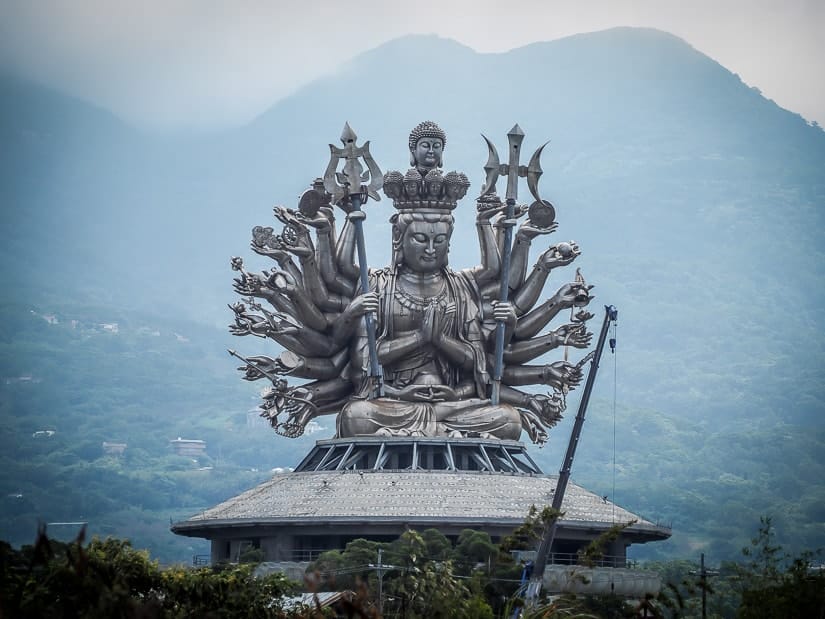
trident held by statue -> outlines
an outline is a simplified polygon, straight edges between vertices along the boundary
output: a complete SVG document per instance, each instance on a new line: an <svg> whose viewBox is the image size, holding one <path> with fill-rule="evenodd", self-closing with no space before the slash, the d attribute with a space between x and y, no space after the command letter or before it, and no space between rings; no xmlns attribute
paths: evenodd
<svg viewBox="0 0 825 619"><path fill-rule="evenodd" d="M504 239L501 266L499 300L503 302L509 301L509 276L512 247L512 229L515 223L515 207L518 194L518 177L526 177L529 190L541 208L553 208L541 199L538 192L538 181L543 172L540 163L540 156L547 142L536 150L527 166L519 165L520 150L525 134L517 123L507 134L509 146L509 162L501 165L498 153L494 145L486 136L482 135L488 146L489 155L487 163L484 167L486 179L479 198L495 192L499 175L507 175L506 204L506 216L504 222ZM499 404L503 364L505 325L504 321L498 321L496 327L493 380L491 398L493 404ZM554 215L551 211L548 224L552 223Z"/></svg>
<svg viewBox="0 0 825 619"><path fill-rule="evenodd" d="M377 201L381 200L378 191L383 186L383 175L369 152L369 140L360 147L356 146L357 135L346 122L340 139L344 146L339 148L330 143L331 157L323 178L324 189L332 196L331 200L333 204L342 205L346 204L350 213L362 213L361 207L370 197ZM367 334L370 365L370 376L374 383L372 397L384 395L382 370L378 360L374 317L372 313L366 313L364 317ZM361 291L365 295L370 291L364 234L362 225L363 215L349 217L354 226L360 273ZM345 162L341 172L337 171L339 163L343 158ZM361 157L368 168L366 172L361 164Z"/></svg>

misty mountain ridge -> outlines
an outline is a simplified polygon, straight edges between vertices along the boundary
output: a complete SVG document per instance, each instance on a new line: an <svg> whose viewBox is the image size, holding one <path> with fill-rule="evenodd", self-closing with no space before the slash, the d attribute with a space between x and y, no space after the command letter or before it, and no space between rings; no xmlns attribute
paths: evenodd
<svg viewBox="0 0 825 619"><path fill-rule="evenodd" d="M619 443L628 508L677 524L695 543L717 534L696 521L685 492L718 499L739 491L731 474L748 488L747 513L762 513L752 496L770 496L764 506L783 510L788 477L794 472L793 442L804 436L798 456L811 502L825 495L821 458L811 457L825 445L820 421L825 410L825 332L822 234L825 198L825 133L765 98L725 68L676 37L656 30L622 28L529 45L506 53L480 54L456 42L431 36L406 36L352 59L339 72L305 86L244 127L216 134L157 136L133 129L106 112L34 86L0 79L0 128L4 142L0 188L2 226L9 238L2 251L6 320L13 324L29 309L77 317L73 308L95 306L94 317L141 314L147 324L198 323L198 348L216 351L198 389L171 379L178 373L196 381L201 355L167 349L161 377L145 368L153 396L140 402L141 384L122 374L115 385L99 376L84 397L84 385L70 385L74 402L35 410L40 421L61 424L63 407L82 420L83 399L121 393L134 413L153 418L159 435L183 425L223 441L218 417L245 414L250 398L236 403L237 392L254 396L259 387L241 383L227 359L223 385L216 369L228 341L241 352L260 353L260 342L226 336L232 290L229 256L241 255L256 269L270 266L247 249L252 226L272 224L272 204L296 205L298 195L322 172L347 120L384 170L408 168L407 133L419 120L434 119L446 130L445 168L465 171L474 185L458 211L450 264L459 269L477 263L472 197L480 190L487 153L480 131L501 149L515 121L526 131L525 149L531 152L546 140L540 193L556 205L559 231L534 241L534 253L551 242L576 239L584 250L576 264L595 287L594 313L606 302L620 308L618 363ZM606 368L599 377L575 477L605 493L604 464L613 384ZM70 357L74 340L49 344L53 332L29 328L4 331L3 376L57 371L35 351ZM386 200L366 205L369 262L376 267L388 263L390 203ZM782 474L725 460L724 444L764 450L774 435L787 458ZM556 469L579 396L572 393L568 415L539 456L548 473ZM13 450L18 415L34 414L18 391L1 409ZM108 339L88 349L105 356L87 365L115 366L125 340ZM787 514L787 524L806 519L809 540L825 540L813 506ZM172 418L155 414L153 397L162 391L179 403ZM61 372L45 382L57 403L70 373ZM572 277L574 268L552 273L548 294ZM271 434L272 450L282 449L286 440ZM689 475L702 468L701 485Z"/></svg>

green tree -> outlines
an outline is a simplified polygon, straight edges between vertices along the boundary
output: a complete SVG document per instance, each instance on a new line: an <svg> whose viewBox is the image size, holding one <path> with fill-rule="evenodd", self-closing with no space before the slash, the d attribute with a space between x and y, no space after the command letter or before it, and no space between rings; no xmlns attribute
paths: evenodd
<svg viewBox="0 0 825 619"><path fill-rule="evenodd" d="M789 556L775 540L775 534L770 517L761 517L756 537L752 538L750 546L743 548L743 555L749 559L739 570L739 578L742 585L742 600L736 616L741 619L804 619L810 617L821 617L825 611L825 572L819 567L814 568L813 561L817 553L806 551L795 557Z"/></svg>
<svg viewBox="0 0 825 619"><path fill-rule="evenodd" d="M430 528L421 532L422 538L426 546L427 555L431 560L438 561L449 559L453 549L451 542L438 529Z"/></svg>
<svg viewBox="0 0 825 619"><path fill-rule="evenodd" d="M488 566L495 560L499 553L498 546L493 543L488 533L465 528L459 536L453 554L454 561L461 569L461 574L469 574L477 564Z"/></svg>
<svg viewBox="0 0 825 619"><path fill-rule="evenodd" d="M253 579L251 565L218 567L195 570L182 567L162 569L143 552L134 550L127 541L110 538L105 540L93 539L87 546L83 545L84 531L72 544L62 544L49 539L42 528L34 545L15 551L7 542L0 543L0 616L45 619L114 617L156 619L175 619L181 617L227 618L232 617L277 618L290 616L278 602L293 586L280 574Z"/></svg>
<svg viewBox="0 0 825 619"><path fill-rule="evenodd" d="M349 542L343 551L332 550L323 553L308 566L307 572L314 581L313 588L317 590L327 589L359 591L363 585L367 587L367 592L371 597L376 598L376 591L374 570L369 565L377 563L379 548L385 548L386 544L360 538Z"/></svg>
<svg viewBox="0 0 825 619"><path fill-rule="evenodd" d="M387 553L389 560L401 569L390 574L385 584L386 600L384 607L387 614L394 613L413 619L418 617L447 618L453 619L492 616L492 609L480 595L472 593L462 579L456 574L452 561L437 561L431 559L423 535L415 531L406 531L401 537L390 544Z"/></svg>

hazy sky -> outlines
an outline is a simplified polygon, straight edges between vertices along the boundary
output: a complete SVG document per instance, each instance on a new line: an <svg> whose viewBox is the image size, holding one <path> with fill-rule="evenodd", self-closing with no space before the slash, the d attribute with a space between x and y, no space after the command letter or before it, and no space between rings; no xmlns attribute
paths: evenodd
<svg viewBox="0 0 825 619"><path fill-rule="evenodd" d="M388 0L313 0L260 2L193 0L123 2L116 0L0 0L0 66L99 104L136 123L159 128L214 127L245 122L291 91L366 49L407 33L433 33L457 40L481 52L502 51L534 42L618 26L647 26L672 32L728 68L782 106L825 125L825 0L454 0L403 2Z"/></svg>

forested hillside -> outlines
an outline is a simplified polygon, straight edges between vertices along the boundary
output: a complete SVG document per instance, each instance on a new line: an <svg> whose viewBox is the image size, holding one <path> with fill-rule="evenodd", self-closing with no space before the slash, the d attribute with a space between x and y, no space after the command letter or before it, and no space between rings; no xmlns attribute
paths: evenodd
<svg viewBox="0 0 825 619"><path fill-rule="evenodd" d="M0 223L3 229L0 418L3 428L0 536L18 543L32 539L35 522L88 520L92 531L130 537L166 560L186 560L194 540L173 538L167 524L264 480L272 467L294 466L315 438L331 436L333 427L293 442L246 421L261 386L240 381L225 348L260 354L261 343L231 338L225 331L232 296L229 256L245 255L251 227L272 224L271 205L295 206L296 197L323 169L345 121L349 121L384 170L407 166L406 132L429 117L447 129L446 168L466 171L472 182L469 198L481 187L486 151L480 131L498 143L516 121L525 131L530 152L546 140L541 194L555 204L560 228L548 242L576 239L584 253L575 263L595 286L595 312L605 302L620 308L614 396L614 358L605 359L574 470L576 481L651 519L674 524L673 540L638 550L649 556L683 556L705 550L711 559L736 555L761 514L772 515L781 542L793 551L825 545L825 431L825 347L823 231L825 212L825 132L773 103L717 63L670 34L650 30L620 29L537 44L502 54L482 54L436 37L407 37L355 58L336 74L309 85L244 128L216 135L159 136L140 133L106 112L8 76L0 78ZM388 201L367 205L369 263L380 267L389 261ZM458 213L450 264L459 269L477 263L472 203L467 198ZM578 399L573 393L567 418L536 457L548 473L557 471ZM169 441L179 436L207 440L207 458L196 462L172 455ZM102 441L128 443L123 457L103 456ZM574 274L553 273L548 294Z"/></svg>
<svg viewBox="0 0 825 619"><path fill-rule="evenodd" d="M216 329L99 306L64 306L54 312L31 306L9 304L2 307L3 325L0 338L2 436L0 490L2 499L0 536L15 543L30 543L38 522L88 522L90 534L128 536L137 547L147 547L163 561L188 561L192 554L209 552L203 541L176 537L169 532L169 524L216 503L269 477L272 468L294 466L312 442L309 438L296 441L278 440L255 410L257 396L232 376L234 364L221 346L229 337ZM206 440L205 456L176 456L169 441L179 438ZM56 525L50 528L52 535L73 537L79 526ZM124 454L106 454L102 443L126 443Z"/></svg>

